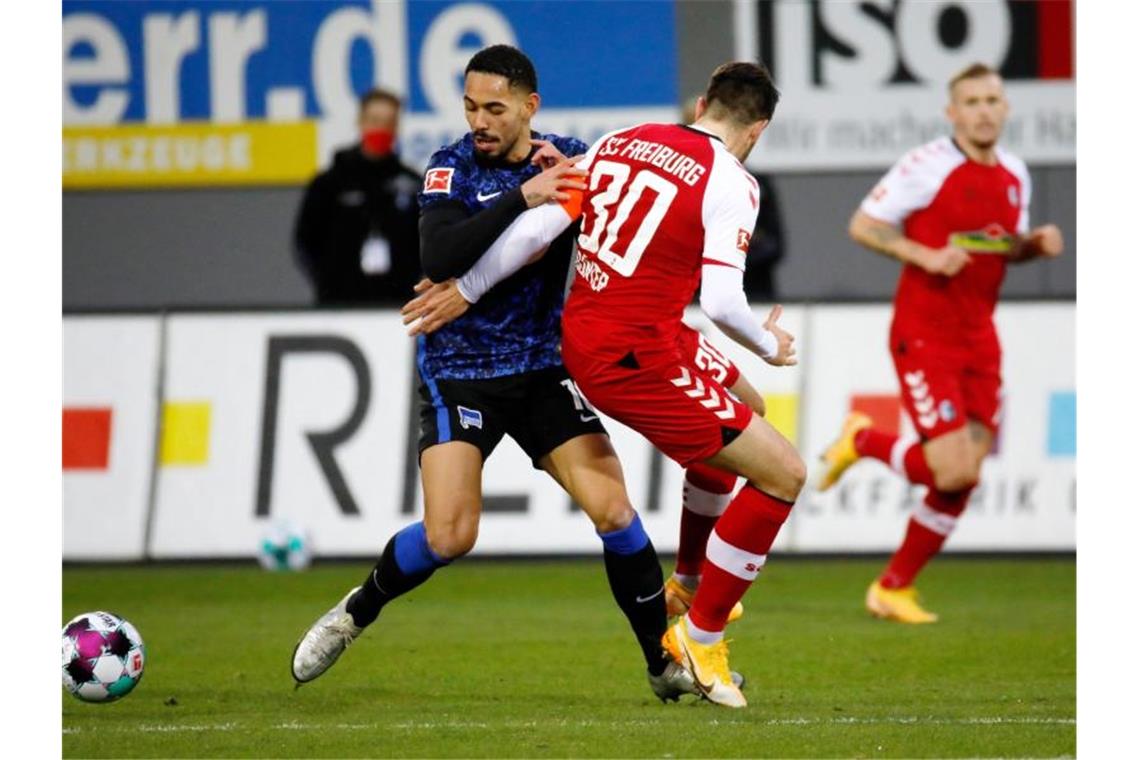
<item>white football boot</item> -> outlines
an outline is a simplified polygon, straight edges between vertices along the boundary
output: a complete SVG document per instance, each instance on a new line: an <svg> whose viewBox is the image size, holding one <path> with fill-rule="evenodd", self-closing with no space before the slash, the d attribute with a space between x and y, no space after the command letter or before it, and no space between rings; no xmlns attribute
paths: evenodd
<svg viewBox="0 0 1140 760"><path fill-rule="evenodd" d="M656 676L647 673L649 683L656 696L663 702L673 701L677 702L682 694L693 694L704 698L705 694L697 685L692 676L683 666L676 662L670 661L663 672ZM743 689L745 682L744 676L732 670L730 674L733 684L739 689Z"/></svg>
<svg viewBox="0 0 1140 760"><path fill-rule="evenodd" d="M298 686L316 679L332 666L349 645L360 635L363 629L355 625L353 618L346 610L347 601L361 588L357 587L349 591L341 601L317 620L306 632L298 642L293 653L290 671Z"/></svg>

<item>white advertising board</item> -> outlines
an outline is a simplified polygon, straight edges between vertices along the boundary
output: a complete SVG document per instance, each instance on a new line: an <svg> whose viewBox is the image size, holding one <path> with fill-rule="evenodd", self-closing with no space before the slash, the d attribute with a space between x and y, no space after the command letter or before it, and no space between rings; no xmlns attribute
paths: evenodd
<svg viewBox="0 0 1140 760"><path fill-rule="evenodd" d="M1075 407L1075 333L1072 306L1060 304L1005 304L998 309L997 323L1003 344L1003 421L996 452L985 461L981 481L946 550L1075 549L1075 457L1069 434ZM876 399L889 410L899 390L886 343L891 310L886 306L820 306L811 310L805 356L808 368L806 431L801 450L810 463L833 440L846 413L862 399ZM853 466L834 489L823 495L805 491L793 513L790 540L802 551L893 550L901 537L911 507L923 497L922 487L909 488L903 479L875 460L863 460ZM900 431L913 436L909 422L902 418Z"/></svg>
<svg viewBox="0 0 1140 760"><path fill-rule="evenodd" d="M142 558L148 496L154 456L160 328L160 317L68 317L63 320L64 373L63 382L63 409L64 466L63 475L64 557L74 560L125 560Z"/></svg>
<svg viewBox="0 0 1140 760"><path fill-rule="evenodd" d="M968 2L932 2L928 0L879 0L859 3L846 0L734 0L737 60L762 60L770 67L781 95L775 116L747 163L761 171L885 169L908 150L951 131L944 111L948 101L947 86L950 78L973 63L983 63L1002 73L1010 111L1001 143L1031 164L1073 164L1076 160L1076 109L1074 67L1073 2L1022 3L1011 0L972 0Z"/></svg>
<svg viewBox="0 0 1140 760"><path fill-rule="evenodd" d="M252 556L269 522L283 517L308 529L317 556L374 556L393 532L423 515L415 446L418 434L413 385L414 347L394 312L177 315L166 319L163 429L155 433L159 321L72 317L65 322L65 396L68 407L113 407L113 428L106 471L68 469L65 475L65 558L163 558ZM1075 548L1074 310L1071 304L1008 304L996 316L1004 347L1004 422L995 454L987 459L976 495L947 546L948 550L1069 550ZM897 402L898 388L887 350L888 305L788 307L781 322L799 338L800 366L772 368L718 335L695 309L686 318L725 351L769 401L769 419L795 442L810 465L831 439L848 409L868 401L888 410L887 422L913 436ZM590 553L600 547L590 522L544 472L536 471L516 444L504 439L484 470L484 508L475 554ZM803 494L776 545L782 551L888 551L897 544L912 505L923 496L881 463L859 462L831 494ZM623 468L632 501L661 552L676 549L682 470L630 429L605 419ZM159 454L151 544L143 550L148 481L156 449Z"/></svg>
<svg viewBox="0 0 1140 760"><path fill-rule="evenodd" d="M392 312L375 314L189 315L169 319L166 370L166 404L194 406L207 417L204 442L202 424L187 430L189 456L163 462L159 477L151 554L157 558L203 556L252 556L267 525L274 519L288 519L308 529L317 554L375 553L388 532L397 525L402 496L406 425L413 345L401 329L399 315Z"/></svg>

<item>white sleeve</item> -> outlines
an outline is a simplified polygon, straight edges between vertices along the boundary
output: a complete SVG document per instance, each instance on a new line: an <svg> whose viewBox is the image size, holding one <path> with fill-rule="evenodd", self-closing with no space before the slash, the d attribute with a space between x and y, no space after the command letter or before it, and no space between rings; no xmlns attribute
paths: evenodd
<svg viewBox="0 0 1140 760"><path fill-rule="evenodd" d="M766 329L751 310L743 290L743 269L715 263L707 263L703 266L700 296L700 305L703 311L726 336L763 358L773 357L779 351L776 336Z"/></svg>
<svg viewBox="0 0 1140 760"><path fill-rule="evenodd" d="M743 271L758 212L759 196L758 185L742 166L724 152L718 150L715 154L713 167L709 177L702 203L702 220L704 231L702 258L704 263L711 262L729 266Z"/></svg>
<svg viewBox="0 0 1140 760"><path fill-rule="evenodd" d="M899 159L881 179L861 203L860 209L869 216L900 228L905 219L913 213L930 205L949 172L964 159L953 149L948 149L940 140L932 144L914 149Z"/></svg>
<svg viewBox="0 0 1140 760"><path fill-rule="evenodd" d="M518 271L533 260L575 220L559 203L550 202L522 213L500 236L475 264L456 282L460 293L469 303L475 303L488 291L497 284ZM576 166L588 171L600 149L610 137L619 133L615 131L605 135L594 143Z"/></svg>
<svg viewBox="0 0 1140 760"><path fill-rule="evenodd" d="M1032 195L1032 183L1030 174L1026 165L1022 160L999 147L998 154L1002 163L1018 180L1020 185L1018 198L1020 209L1016 232L1021 235L1027 234L1030 230L1029 208Z"/></svg>
<svg viewBox="0 0 1140 760"><path fill-rule="evenodd" d="M571 225L572 220L567 211L558 203L545 203L518 216L468 271L457 282L460 294L470 303L475 303L490 289L516 272L543 253L548 245Z"/></svg>

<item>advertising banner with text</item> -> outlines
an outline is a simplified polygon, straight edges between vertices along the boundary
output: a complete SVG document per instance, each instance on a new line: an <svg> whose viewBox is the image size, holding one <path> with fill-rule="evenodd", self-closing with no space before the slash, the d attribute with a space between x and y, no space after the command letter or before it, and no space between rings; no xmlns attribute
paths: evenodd
<svg viewBox="0 0 1140 760"><path fill-rule="evenodd" d="M621 126L645 120L676 118L676 46L673 2L458 2L454 0L290 0L158 0L131 2L65 0L63 7L63 156L65 189L85 188L297 183L307 181L336 148L355 142L358 97L373 85L387 88L406 99L399 148L406 163L421 168L432 152L466 133L462 99L463 71L471 55L488 44L509 43L523 48L536 64L542 105L533 127L574 135L588 141ZM566 35L569 28L605 33Z"/></svg>
<svg viewBox="0 0 1140 760"><path fill-rule="evenodd" d="M192 314L167 316L159 402L158 318L137 327L127 321L73 316L65 320L65 558L252 557L267 526L283 518L308 530L317 556L372 556L392 532L423 515L416 446L419 424L414 402L414 345L394 312ZM1070 550L1075 548L1075 417L1072 304L1010 304L997 312L1005 351L1002 429L979 486L948 550ZM800 366L774 369L721 336L694 310L687 319L733 359L765 397L768 420L797 446L811 467L851 408L869 413L879 427L911 435L886 347L889 306L788 307L781 322L798 337ZM594 553L599 545L589 521L546 474L534 468L518 446L506 438L485 465L483 512L476 554ZM896 546L910 510L922 497L922 488L911 488L880 462L858 462L835 490L822 496L805 490L776 545L782 551L886 551ZM632 430L606 419L631 497L659 550L676 549L682 471ZM96 361L114 351L116 362Z"/></svg>
<svg viewBox="0 0 1140 760"><path fill-rule="evenodd" d="M1076 160L1076 129L1074 5L1070 0L974 0L966 2L919 0L875 0L867 3L844 0L736 0L737 58L762 60L769 65L782 95L773 121L750 158L749 165L769 171L887 168L907 150L951 131L944 112L948 99L947 84L951 77L973 63L985 64L1001 72L1011 110L1001 144L1031 164L1073 164Z"/></svg>

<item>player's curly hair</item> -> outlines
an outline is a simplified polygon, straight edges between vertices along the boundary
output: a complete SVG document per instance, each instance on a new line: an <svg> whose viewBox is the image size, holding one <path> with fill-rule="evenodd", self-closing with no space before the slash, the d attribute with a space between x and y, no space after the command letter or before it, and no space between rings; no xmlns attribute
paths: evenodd
<svg viewBox="0 0 1140 760"><path fill-rule="evenodd" d="M507 79L511 88L520 88L527 93L537 92L537 76L533 63L521 50L510 45L496 44L482 49L471 58L465 70L465 75L473 71L503 76Z"/></svg>
<svg viewBox="0 0 1140 760"><path fill-rule="evenodd" d="M771 119L780 95L767 68L762 64L747 62L730 62L721 65L713 72L705 96L710 115L719 120L730 120L740 125L749 125L758 121Z"/></svg>

